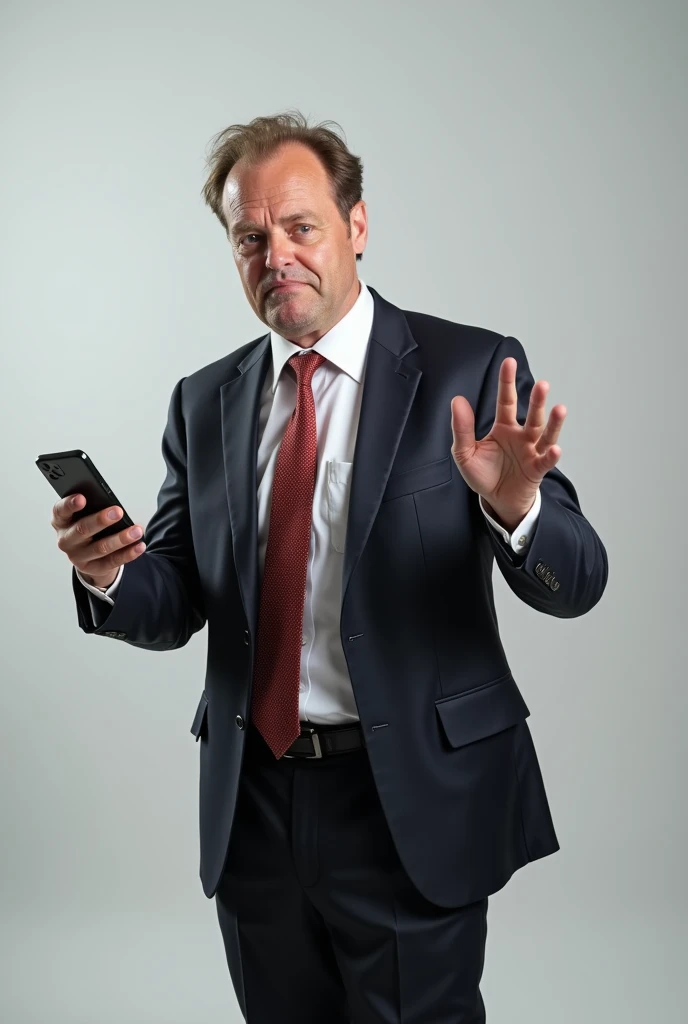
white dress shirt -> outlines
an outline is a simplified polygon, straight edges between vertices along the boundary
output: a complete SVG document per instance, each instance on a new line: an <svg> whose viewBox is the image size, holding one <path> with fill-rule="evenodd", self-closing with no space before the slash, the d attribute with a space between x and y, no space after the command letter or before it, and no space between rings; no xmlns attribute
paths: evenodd
<svg viewBox="0 0 688 1024"><path fill-rule="evenodd" d="M327 360L316 369L312 380L317 430L317 465L304 610L299 708L301 720L321 724L336 725L359 720L340 636L340 617L343 562L353 460L363 389L368 343L373 322L374 300L365 283L361 281L358 298L347 314L310 349L304 349L271 331L272 368L267 374L259 412L257 467L259 570L262 579L269 524L272 485L279 446L297 400L296 376L286 362L294 355L318 350ZM488 515L480 499L480 507L490 524L516 553L525 553L540 511L540 491L532 508L511 535ZM125 566L120 567L117 579L106 590L88 584L77 574L88 591L112 605Z"/></svg>

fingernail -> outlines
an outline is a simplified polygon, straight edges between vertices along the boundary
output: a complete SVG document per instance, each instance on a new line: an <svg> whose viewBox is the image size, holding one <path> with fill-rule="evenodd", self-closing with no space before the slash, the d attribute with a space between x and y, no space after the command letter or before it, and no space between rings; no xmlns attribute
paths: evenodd
<svg viewBox="0 0 688 1024"><path fill-rule="evenodd" d="M137 539L142 536L142 531L140 527L134 527L130 532L130 537L133 539Z"/></svg>
<svg viewBox="0 0 688 1024"><path fill-rule="evenodd" d="M113 509L108 512L108 518L112 520L116 520L119 516L119 512L118 511Z"/></svg>

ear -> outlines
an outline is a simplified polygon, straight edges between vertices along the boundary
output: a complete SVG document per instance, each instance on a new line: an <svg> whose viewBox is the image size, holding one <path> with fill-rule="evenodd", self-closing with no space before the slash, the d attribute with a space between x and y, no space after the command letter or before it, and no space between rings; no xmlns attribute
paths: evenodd
<svg viewBox="0 0 688 1024"><path fill-rule="evenodd" d="M356 254L361 254L365 249L367 242L368 231L367 212L367 207L365 201L361 199L352 208L350 212L350 227L353 249Z"/></svg>

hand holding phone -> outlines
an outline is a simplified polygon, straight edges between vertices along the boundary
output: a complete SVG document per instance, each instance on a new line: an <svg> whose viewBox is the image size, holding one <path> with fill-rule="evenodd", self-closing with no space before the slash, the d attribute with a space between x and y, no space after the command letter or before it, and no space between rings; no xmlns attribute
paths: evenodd
<svg viewBox="0 0 688 1024"><path fill-rule="evenodd" d="M58 534L57 547L66 553L69 559L89 583L98 587L108 587L116 580L121 565L134 560L145 550L146 544L138 539L144 534L139 523L99 539L94 539L104 528L118 523L124 510L116 506L74 520L74 513L85 510L86 500L82 494L76 494L60 499L54 506L51 524ZM114 513L114 519L110 518L110 513Z"/></svg>
<svg viewBox="0 0 688 1024"><path fill-rule="evenodd" d="M147 546L139 540L143 535L142 527L131 520L104 479L88 456L81 449L38 456L35 464L61 498L53 507L51 524L58 534L58 546L90 584L100 587L110 586L116 579L120 566L140 556Z"/></svg>

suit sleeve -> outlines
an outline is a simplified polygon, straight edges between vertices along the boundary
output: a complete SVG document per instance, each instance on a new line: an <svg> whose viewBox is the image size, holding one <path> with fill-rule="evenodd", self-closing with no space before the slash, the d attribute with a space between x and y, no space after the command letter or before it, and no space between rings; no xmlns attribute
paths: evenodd
<svg viewBox="0 0 688 1024"><path fill-rule="evenodd" d="M584 516L573 483L556 467L545 475L540 485L541 503L540 511L525 555L516 554L486 525L497 563L509 587L524 602L539 611L562 618L579 616L587 612L600 600L606 585L608 574L608 560L604 545L591 525ZM500 368L504 359L511 356L517 360L516 385L518 397L517 421L524 425L534 381L522 344L515 337L505 337L498 345L488 367L476 410L476 438L480 439L488 434L494 421Z"/></svg>
<svg viewBox="0 0 688 1024"><path fill-rule="evenodd" d="M201 629L206 621L201 587L194 552L188 501L186 434L182 408L182 378L175 387L169 405L167 423L162 438L162 452L166 467L166 474L158 495L157 506L145 530L146 551L135 560L125 565L117 590L117 598L113 605L92 596L72 569L72 584L76 600L79 626L86 632L125 641L134 646L157 651L171 650L184 646L195 632Z"/></svg>

